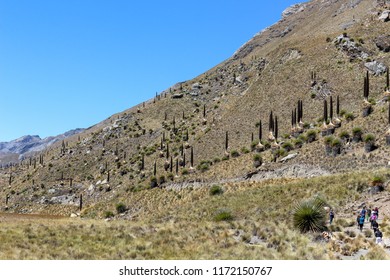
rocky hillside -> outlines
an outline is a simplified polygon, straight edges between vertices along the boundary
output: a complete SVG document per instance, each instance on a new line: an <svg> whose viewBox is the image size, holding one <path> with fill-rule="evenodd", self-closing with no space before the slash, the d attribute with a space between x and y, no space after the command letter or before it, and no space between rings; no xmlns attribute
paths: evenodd
<svg viewBox="0 0 390 280"><path fill-rule="evenodd" d="M266 178L276 171L277 177L307 177L387 166L390 148L386 141L388 125L388 67L390 63L388 31L390 27L388 1L314 0L285 10L280 21L257 34L240 48L232 57L192 80L177 84L139 105L117 114L76 136L69 137L64 143L58 142L33 157L26 157L20 164L0 170L0 201L6 201L5 210L19 212L52 212L64 214L85 209L99 217L104 216L105 206L122 200L141 190L147 195L150 188L167 188L187 186L196 183L208 186L215 182L232 182L254 178Z"/></svg>

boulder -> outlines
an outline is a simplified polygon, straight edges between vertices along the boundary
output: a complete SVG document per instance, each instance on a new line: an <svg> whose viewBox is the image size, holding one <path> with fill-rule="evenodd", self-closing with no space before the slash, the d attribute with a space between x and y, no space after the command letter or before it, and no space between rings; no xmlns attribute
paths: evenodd
<svg viewBox="0 0 390 280"><path fill-rule="evenodd" d="M376 45L379 49L380 50L384 52L389 52L390 50L390 35L383 35L381 36L380 36L375 39L375 43Z"/></svg>
<svg viewBox="0 0 390 280"><path fill-rule="evenodd" d="M298 153L296 153L288 155L280 160L280 162L284 162L294 158L298 156Z"/></svg>
<svg viewBox="0 0 390 280"><path fill-rule="evenodd" d="M368 62L364 64L367 69L373 74L377 76L385 73L387 69L385 65L381 63L376 61L371 61L373 62Z"/></svg>
<svg viewBox="0 0 390 280"><path fill-rule="evenodd" d="M378 19L381 21L386 22L390 20L390 10L386 10L382 12Z"/></svg>
<svg viewBox="0 0 390 280"><path fill-rule="evenodd" d="M301 4L296 4L289 7L282 12L282 18L284 19L299 12L300 12L304 11L306 4L304 3L299 3Z"/></svg>
<svg viewBox="0 0 390 280"><path fill-rule="evenodd" d="M200 84L200 83L197 82L197 83L192 84L192 89L194 90L201 89L202 88Z"/></svg>
<svg viewBox="0 0 390 280"><path fill-rule="evenodd" d="M183 94L181 93L175 93L177 94L173 94L172 97L174 99L179 99L183 97Z"/></svg>

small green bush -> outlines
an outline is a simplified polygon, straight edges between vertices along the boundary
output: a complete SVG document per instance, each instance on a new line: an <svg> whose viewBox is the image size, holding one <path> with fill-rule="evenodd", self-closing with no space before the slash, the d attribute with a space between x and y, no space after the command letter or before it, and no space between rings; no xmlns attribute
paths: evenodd
<svg viewBox="0 0 390 280"><path fill-rule="evenodd" d="M381 185L385 182L384 181L383 177L379 176L374 176L371 180L371 184L374 186L379 185Z"/></svg>
<svg viewBox="0 0 390 280"><path fill-rule="evenodd" d="M347 113L345 113L344 116L347 121L351 121L354 120L355 117L353 113L349 112Z"/></svg>
<svg viewBox="0 0 390 280"><path fill-rule="evenodd" d="M113 212L109 211L105 211L104 216L104 218L108 219L106 218L111 218L115 216Z"/></svg>
<svg viewBox="0 0 390 280"><path fill-rule="evenodd" d="M295 147L298 148L302 147L303 143L303 141L302 140L298 138L299 139L295 139L294 142L293 141Z"/></svg>
<svg viewBox="0 0 390 280"><path fill-rule="evenodd" d="M236 150L232 150L231 152L231 156L234 158L238 157L239 156L240 156L239 152Z"/></svg>
<svg viewBox="0 0 390 280"><path fill-rule="evenodd" d="M242 153L245 154L249 153L251 151L246 147L242 147L241 150Z"/></svg>
<svg viewBox="0 0 390 280"><path fill-rule="evenodd" d="M233 220L233 216L230 210L219 210L214 217L214 219L216 222L225 221L229 221Z"/></svg>
<svg viewBox="0 0 390 280"><path fill-rule="evenodd" d="M347 131L343 131L339 133L339 137L342 139L346 139L350 138L350 136L348 132Z"/></svg>
<svg viewBox="0 0 390 280"><path fill-rule="evenodd" d="M188 175L189 173L188 169L184 168L182 171L182 175Z"/></svg>
<svg viewBox="0 0 390 280"><path fill-rule="evenodd" d="M202 162L204 163L200 163L197 167L197 169L201 171L201 172L205 172L205 171L209 170L209 166L210 166L208 162Z"/></svg>
<svg viewBox="0 0 390 280"><path fill-rule="evenodd" d="M324 144L328 146L330 146L334 140L334 137L332 136L326 136L324 139Z"/></svg>
<svg viewBox="0 0 390 280"><path fill-rule="evenodd" d="M352 130L352 134L355 136L356 135L361 135L362 133L362 128L358 127L354 127Z"/></svg>
<svg viewBox="0 0 390 280"><path fill-rule="evenodd" d="M260 154L256 154L253 156L253 160L256 161L262 161L262 158Z"/></svg>
<svg viewBox="0 0 390 280"><path fill-rule="evenodd" d="M342 143L340 139L337 138L333 140L331 145L333 146L331 147L338 147L342 145Z"/></svg>
<svg viewBox="0 0 390 280"><path fill-rule="evenodd" d="M118 203L116 206L116 210L118 214L120 214L126 212L127 208L124 203Z"/></svg>
<svg viewBox="0 0 390 280"><path fill-rule="evenodd" d="M365 135L363 139L365 143L371 143L375 141L375 136L372 134L369 134Z"/></svg>
<svg viewBox="0 0 390 280"><path fill-rule="evenodd" d="M287 141L288 142L284 142L282 145L282 148L286 150L287 152L293 150L294 147L293 146L291 142Z"/></svg>
<svg viewBox="0 0 390 280"><path fill-rule="evenodd" d="M222 194L223 193L223 189L219 186L218 185L214 185L210 188L209 193L211 196L218 195Z"/></svg>

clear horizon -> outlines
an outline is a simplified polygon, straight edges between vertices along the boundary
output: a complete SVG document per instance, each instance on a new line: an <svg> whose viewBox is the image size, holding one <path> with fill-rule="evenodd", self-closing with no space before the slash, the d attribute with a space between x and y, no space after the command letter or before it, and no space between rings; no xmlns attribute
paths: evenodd
<svg viewBox="0 0 390 280"><path fill-rule="evenodd" d="M0 0L0 94L1 98L0 119L0 142L6 142L28 135L38 135L42 138L57 135L76 128L86 128L98 123L111 116L152 98L156 92L160 92L179 82L192 79L232 56L235 51L258 32L280 20L282 10L300 1L284 0L275 2L250 0L236 1L154 1L142 2L93 0L57 2L45 0L30 1L24 0L10 1Z"/></svg>

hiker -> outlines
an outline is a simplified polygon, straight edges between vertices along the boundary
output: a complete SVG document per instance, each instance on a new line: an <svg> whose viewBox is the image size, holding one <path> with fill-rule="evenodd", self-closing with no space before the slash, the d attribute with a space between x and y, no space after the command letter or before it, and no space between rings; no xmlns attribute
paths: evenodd
<svg viewBox="0 0 390 280"><path fill-rule="evenodd" d="M332 209L331 209L329 214L330 224L331 225L334 218L334 213Z"/></svg>
<svg viewBox="0 0 390 280"><path fill-rule="evenodd" d="M360 221L359 223L360 219L360 216L361 218L360 212L358 212L356 220L357 224L357 226L358 230L360 226L359 225Z"/></svg>
<svg viewBox="0 0 390 280"><path fill-rule="evenodd" d="M373 212L375 212L378 219L379 216L379 212L378 207L375 207Z"/></svg>
<svg viewBox="0 0 390 280"><path fill-rule="evenodd" d="M381 231L377 228L375 232L376 242L376 244L380 244L382 242L382 238L383 236Z"/></svg>
<svg viewBox="0 0 390 280"><path fill-rule="evenodd" d="M359 219L359 227L360 231L362 231L365 219L365 216L360 216Z"/></svg>
<svg viewBox="0 0 390 280"><path fill-rule="evenodd" d="M379 226L376 220L373 220L371 223L371 227L374 231L375 234L376 229L380 228L379 227Z"/></svg>
<svg viewBox="0 0 390 280"><path fill-rule="evenodd" d="M366 214L366 221L368 222L371 216L372 212L371 208L368 208Z"/></svg>
<svg viewBox="0 0 390 280"><path fill-rule="evenodd" d="M376 211L373 211L371 217L370 216L371 228L372 230L373 226L373 221L376 221L377 220L377 216L375 212Z"/></svg>
<svg viewBox="0 0 390 280"><path fill-rule="evenodd" d="M363 207L360 214L365 217L367 211L366 210L366 206L363 206Z"/></svg>

